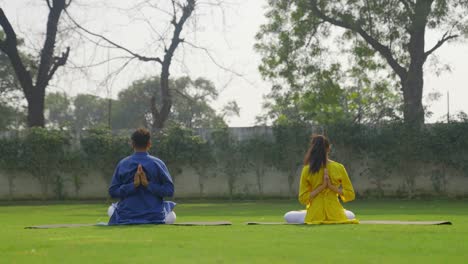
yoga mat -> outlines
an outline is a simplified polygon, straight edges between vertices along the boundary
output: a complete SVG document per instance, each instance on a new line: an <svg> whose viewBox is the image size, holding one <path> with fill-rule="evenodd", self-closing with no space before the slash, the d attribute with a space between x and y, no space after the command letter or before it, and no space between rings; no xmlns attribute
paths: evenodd
<svg viewBox="0 0 468 264"><path fill-rule="evenodd" d="M184 226L221 226L232 225L232 223L228 221L218 221L216 222L184 222L171 224L169 225Z"/></svg>
<svg viewBox="0 0 468 264"><path fill-rule="evenodd" d="M360 224L374 224L393 225L451 225L453 224L449 221L403 221L385 220L369 220L365 221L360 221Z"/></svg>
<svg viewBox="0 0 468 264"><path fill-rule="evenodd" d="M365 221L359 221L359 224L366 224L385 225L451 225L453 224L449 221L405 221L385 220L369 220ZM284 222L248 222L245 224L250 225L305 225L303 224L292 224Z"/></svg>
<svg viewBox="0 0 468 264"><path fill-rule="evenodd" d="M45 229L62 228L73 228L91 226L98 226L98 224L49 224L51 225L47 225L31 226L25 227L25 229Z"/></svg>
<svg viewBox="0 0 468 264"><path fill-rule="evenodd" d="M99 226L108 226L107 223L99 223L97 224L55 224L47 225L29 226L24 228L27 229L46 229L65 228L76 228L80 227ZM171 224L167 224L169 225L176 226L221 226L232 225L232 223L228 221L217 221L213 222L183 222ZM151 224L146 224L149 225Z"/></svg>

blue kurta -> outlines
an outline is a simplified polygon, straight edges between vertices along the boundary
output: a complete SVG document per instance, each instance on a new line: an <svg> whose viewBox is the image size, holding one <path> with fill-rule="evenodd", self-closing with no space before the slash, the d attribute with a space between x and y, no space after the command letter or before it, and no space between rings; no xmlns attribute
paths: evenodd
<svg viewBox="0 0 468 264"><path fill-rule="evenodd" d="M169 205L163 201L163 197L171 197L174 193L174 186L170 175L166 166L163 161L150 155L146 152L135 152L134 154L120 161L114 173L109 191L111 197L120 199L109 221L109 225L130 224L163 224L165 220L166 211L164 207ZM137 187L134 186L134 178L139 164L141 164L150 184L146 187L141 185Z"/></svg>

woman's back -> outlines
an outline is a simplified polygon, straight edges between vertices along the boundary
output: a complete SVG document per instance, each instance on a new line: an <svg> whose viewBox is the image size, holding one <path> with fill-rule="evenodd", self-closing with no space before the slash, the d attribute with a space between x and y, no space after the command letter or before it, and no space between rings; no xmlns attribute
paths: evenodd
<svg viewBox="0 0 468 264"><path fill-rule="evenodd" d="M356 223L358 220L348 220L344 212L344 209L338 199L338 195L344 203L355 199L355 195L353 187L346 171L343 165L337 162L328 160L326 168L332 185L340 187L342 193L339 195L331 189L327 188L318 193L311 201L310 194L311 192L323 184L324 179L325 167L321 167L317 172L311 172L309 165L304 165L301 176L299 194L299 201L303 204L307 205L307 214L305 220L306 223Z"/></svg>

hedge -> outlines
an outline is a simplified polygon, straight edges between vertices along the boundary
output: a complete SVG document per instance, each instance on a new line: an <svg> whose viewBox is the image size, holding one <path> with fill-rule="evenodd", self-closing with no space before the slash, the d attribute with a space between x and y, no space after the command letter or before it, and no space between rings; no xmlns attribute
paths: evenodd
<svg viewBox="0 0 468 264"><path fill-rule="evenodd" d="M330 138L333 144L332 157L344 157L344 153L351 151L353 159L366 158L376 161L367 165L366 172L376 188L377 193L382 197L385 182L395 170L401 171L404 179L403 195L412 196L415 189L415 176L419 167L413 164L432 164L435 168L430 177L435 193L444 193L448 170L456 170L468 177L468 122L429 125L418 131L407 129L404 124L395 123L378 126L370 126L350 124L337 124L321 128L307 126L299 124L284 124L273 126L273 136L255 135L248 139L240 142L234 139L227 128L213 131L208 143L191 130L175 126L154 137L151 152L165 161L170 169L175 181L180 173L188 166L192 167L199 176L200 195L203 195L203 187L208 171L219 171L225 175L232 198L237 177L249 171L254 171L257 178L257 186L261 197L266 168L273 167L288 175L288 184L292 194L293 185L302 164L303 156L307 149L311 132L325 132ZM44 197L48 197L52 187L54 199L64 199L62 174L73 175L73 183L77 194L82 186L82 177L92 171L98 171L109 180L118 161L122 158L132 153L129 136L124 137L115 135L110 131L99 129L89 130L78 138L65 131L50 130L35 128L18 135L0 138L0 170L7 174L11 191L15 175L19 172L29 173L40 183Z"/></svg>

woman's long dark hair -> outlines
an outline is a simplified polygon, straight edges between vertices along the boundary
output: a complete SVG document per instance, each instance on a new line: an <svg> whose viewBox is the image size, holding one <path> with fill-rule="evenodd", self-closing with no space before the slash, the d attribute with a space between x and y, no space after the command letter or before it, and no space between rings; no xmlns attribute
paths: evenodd
<svg viewBox="0 0 468 264"><path fill-rule="evenodd" d="M304 159L304 165L309 165L309 172L314 173L318 172L323 167L325 167L328 159L328 151L330 147L329 140L325 136L321 135L312 135L311 145Z"/></svg>

